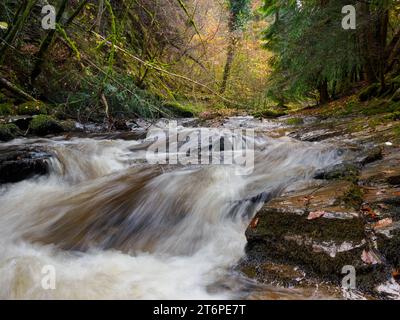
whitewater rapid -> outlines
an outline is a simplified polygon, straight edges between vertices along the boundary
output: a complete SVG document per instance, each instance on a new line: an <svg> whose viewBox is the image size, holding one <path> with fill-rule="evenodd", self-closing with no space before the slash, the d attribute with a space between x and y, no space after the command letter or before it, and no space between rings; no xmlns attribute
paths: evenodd
<svg viewBox="0 0 400 320"><path fill-rule="evenodd" d="M14 140L7 145L28 144L44 146L54 156L50 161L50 175L1 186L0 199L0 298L5 299L220 299L246 298L248 287L253 284L233 268L243 256L246 243L245 232L251 218L266 199L311 178L316 170L341 161L339 153L330 144L299 142L288 137L270 138L263 129L258 131L254 138L255 154L253 172L248 175L236 175L234 165L206 165L192 166L147 164L143 147L145 140L130 141L86 138L28 139ZM56 272L56 289L44 290L42 285L43 267L51 265ZM194 128L179 127L180 132ZM214 133L219 129L203 128Z"/></svg>

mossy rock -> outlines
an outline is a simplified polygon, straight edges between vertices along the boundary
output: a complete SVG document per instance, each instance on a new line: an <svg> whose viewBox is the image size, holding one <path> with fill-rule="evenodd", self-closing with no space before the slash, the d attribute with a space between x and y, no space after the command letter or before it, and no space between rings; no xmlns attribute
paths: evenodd
<svg viewBox="0 0 400 320"><path fill-rule="evenodd" d="M22 115L35 115L48 114L49 110L49 108L45 103L38 101L31 101L18 105L16 109L17 114Z"/></svg>
<svg viewBox="0 0 400 320"><path fill-rule="evenodd" d="M179 117L190 118L194 116L194 114L190 109L190 108L183 105L177 102L168 102L163 105L164 108L171 112L176 116Z"/></svg>
<svg viewBox="0 0 400 320"><path fill-rule="evenodd" d="M0 124L0 140L3 141L8 141L13 139L21 133L18 127L14 124Z"/></svg>
<svg viewBox="0 0 400 320"><path fill-rule="evenodd" d="M287 126L288 125L295 126L304 124L304 119L302 118L291 118L286 121Z"/></svg>
<svg viewBox="0 0 400 320"><path fill-rule="evenodd" d="M54 118L50 116L44 115L39 115L35 117L34 117L30 124L30 130L35 134L43 136L46 135L51 134L55 134L60 133L64 131L64 129L60 122L58 121Z"/></svg>
<svg viewBox="0 0 400 320"><path fill-rule="evenodd" d="M64 120L59 122L63 129L63 131L67 132L76 131L77 129L75 123L75 121L71 120Z"/></svg>
<svg viewBox="0 0 400 320"><path fill-rule="evenodd" d="M326 168L317 171L314 177L315 179L338 180L357 181L360 170L358 166L351 163L341 163L339 164L330 166Z"/></svg>
<svg viewBox="0 0 400 320"><path fill-rule="evenodd" d="M360 101L364 101L362 102L369 100L374 97L377 97L379 94L380 89L380 85L377 83L376 83L364 89L360 92L359 97Z"/></svg>
<svg viewBox="0 0 400 320"><path fill-rule="evenodd" d="M273 110L271 109L267 109L269 110L256 111L251 114L256 118L277 118L286 115L286 113L282 111Z"/></svg>
<svg viewBox="0 0 400 320"><path fill-rule="evenodd" d="M385 257L387 260L394 268L399 269L400 267L400 230L396 230L392 232L391 231L390 237L384 236L386 235L380 234L378 236L378 247L380 251Z"/></svg>
<svg viewBox="0 0 400 320"><path fill-rule="evenodd" d="M13 104L11 103L0 103L0 116L5 116L12 115L14 112Z"/></svg>

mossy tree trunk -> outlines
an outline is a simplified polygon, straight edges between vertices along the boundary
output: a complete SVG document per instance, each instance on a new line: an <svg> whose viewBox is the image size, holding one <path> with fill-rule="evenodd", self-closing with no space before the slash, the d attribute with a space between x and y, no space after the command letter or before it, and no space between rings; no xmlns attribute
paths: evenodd
<svg viewBox="0 0 400 320"><path fill-rule="evenodd" d="M58 29L54 29L49 32L43 41L38 52L36 56L36 63L31 74L31 83L33 83L40 74L42 70L42 66L44 62L44 57L46 56L47 52L51 45L57 30ZM68 20L66 21L65 26L67 26L73 22L73 21L78 15L84 7L84 5L89 1L83 0ZM63 0L57 13L56 20L56 24L59 25L67 6L68 0Z"/></svg>
<svg viewBox="0 0 400 320"><path fill-rule="evenodd" d="M6 52L13 44L19 32L22 28L27 18L38 0L24 0L19 7L14 18L13 23L11 27L6 34L0 48L0 64L3 64Z"/></svg>
<svg viewBox="0 0 400 320"><path fill-rule="evenodd" d="M236 44L237 40L236 39L232 34L228 48L227 54L227 58L225 66L221 85L220 90L220 94L224 94L226 90L228 79L229 79L233 63L235 54Z"/></svg>

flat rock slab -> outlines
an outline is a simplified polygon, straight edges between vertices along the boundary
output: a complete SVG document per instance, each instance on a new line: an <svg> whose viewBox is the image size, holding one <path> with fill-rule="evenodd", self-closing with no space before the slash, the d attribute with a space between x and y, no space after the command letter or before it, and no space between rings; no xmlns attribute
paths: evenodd
<svg viewBox="0 0 400 320"><path fill-rule="evenodd" d="M299 132L291 134L289 134L290 137L303 141L314 142L326 140L333 137L340 136L343 134L341 131L337 131L322 129L313 131L305 132Z"/></svg>
<svg viewBox="0 0 400 320"><path fill-rule="evenodd" d="M348 208L343 201L352 190L354 186L351 182L343 181L331 181L317 184L307 189L285 195L272 201L264 206L258 213L246 231L246 235L248 242L246 249L248 261L252 264L263 265L268 260L300 266L305 270L325 279L341 281L342 277L342 268L347 265L355 266L358 273L368 275L360 278L360 286L371 292L380 281L386 280L388 274L380 264L372 266L365 264L361 258L364 250L368 250L368 243L365 232L365 222L356 209Z"/></svg>
<svg viewBox="0 0 400 320"><path fill-rule="evenodd" d="M391 185L400 185L400 149L396 148L396 149L392 148L388 153L386 153L383 159L373 163L369 164L363 169L361 173L360 180L363 185L367 185L371 186L375 185L379 185L387 183Z"/></svg>

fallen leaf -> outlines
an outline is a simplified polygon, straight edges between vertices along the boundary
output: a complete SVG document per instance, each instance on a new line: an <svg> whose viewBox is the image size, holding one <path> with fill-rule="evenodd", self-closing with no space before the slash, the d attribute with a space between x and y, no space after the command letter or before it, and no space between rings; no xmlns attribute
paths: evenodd
<svg viewBox="0 0 400 320"><path fill-rule="evenodd" d="M377 214L367 205L363 205L361 209L361 211L362 211L367 215L373 218L376 218L377 216Z"/></svg>
<svg viewBox="0 0 400 320"><path fill-rule="evenodd" d="M391 225L393 222L392 218L387 218L380 220L373 225L374 230L375 229L379 229L384 228Z"/></svg>
<svg viewBox="0 0 400 320"><path fill-rule="evenodd" d="M399 269L394 269L392 272L393 279L394 277L396 280L400 278L400 271Z"/></svg>
<svg viewBox="0 0 400 320"><path fill-rule="evenodd" d="M363 250L361 257L362 261L367 264L372 264L372 265L380 263L379 262L379 260L375 254L371 251Z"/></svg>
<svg viewBox="0 0 400 320"><path fill-rule="evenodd" d="M257 217L255 218L251 221L250 226L252 229L256 228L259 222L259 218Z"/></svg>
<svg viewBox="0 0 400 320"><path fill-rule="evenodd" d="M310 212L307 218L307 220L312 220L317 219L325 215L327 213L324 211L316 211L314 212Z"/></svg>

